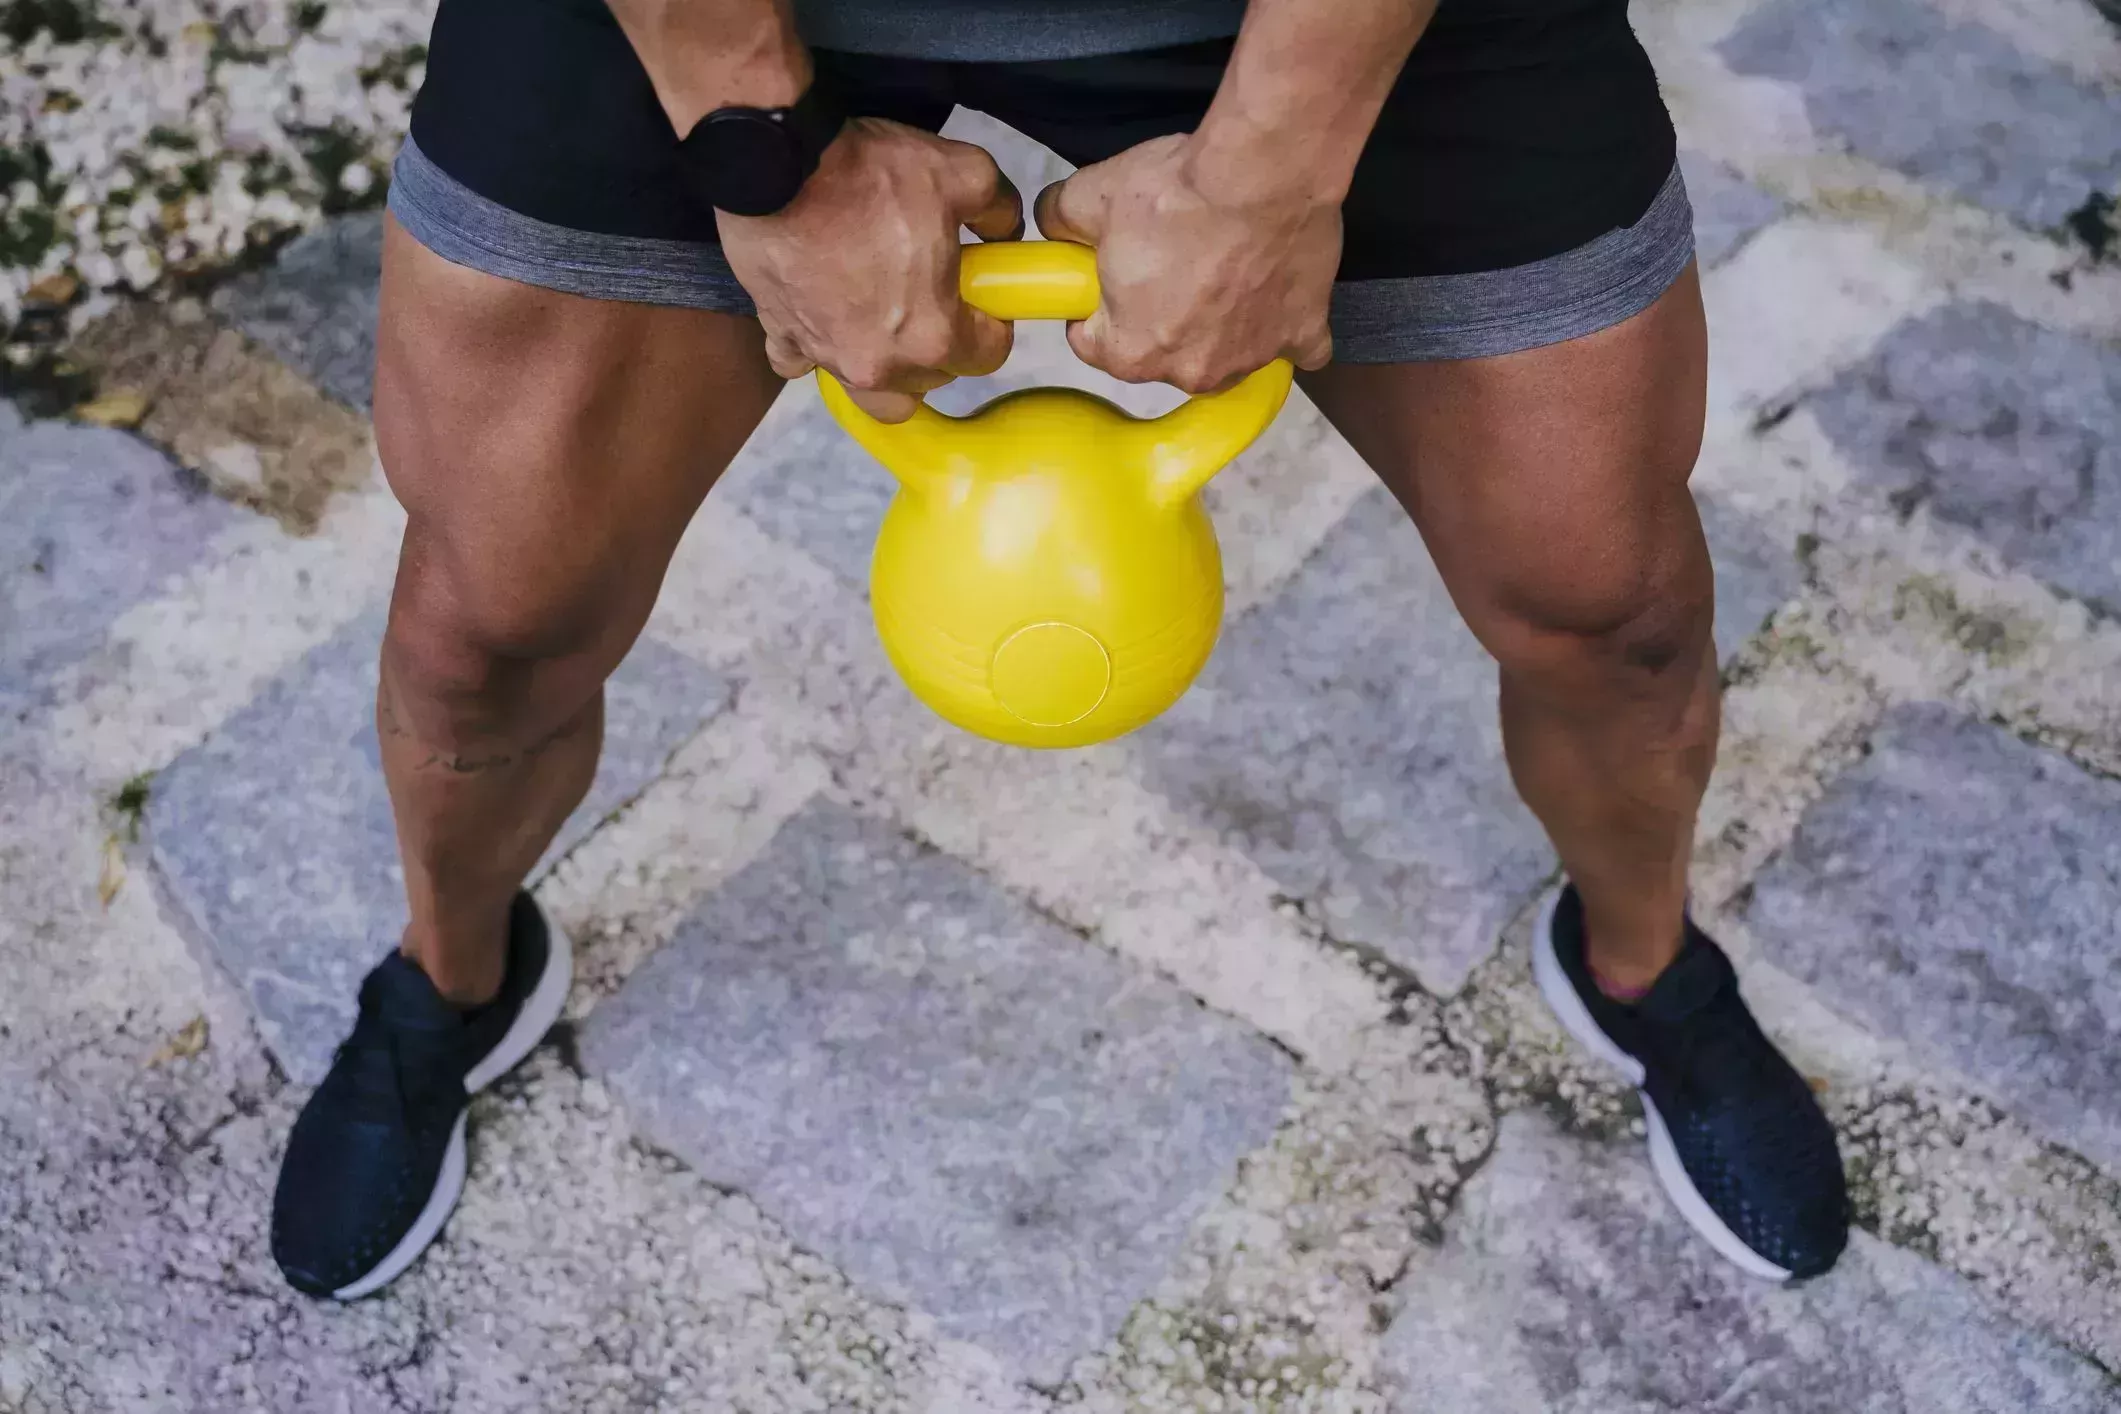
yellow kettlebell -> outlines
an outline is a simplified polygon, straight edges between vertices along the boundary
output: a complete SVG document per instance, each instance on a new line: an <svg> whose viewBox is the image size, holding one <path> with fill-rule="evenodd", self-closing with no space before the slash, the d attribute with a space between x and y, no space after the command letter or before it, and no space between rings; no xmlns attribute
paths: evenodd
<svg viewBox="0 0 2121 1414"><path fill-rule="evenodd" d="M955 725L998 742L1044 748L1085 746L1121 735L1152 719L1185 692L1209 657L1223 617L1223 580L1217 539L1196 492L1271 423L1287 397L1294 370L1278 360L1223 392L1200 396L1155 419L1138 419L1096 395L1069 388L1026 389L1004 395L959 418L922 406L908 422L886 425L863 412L828 373L818 373L824 401L836 420L895 476L900 486L882 520L872 563L870 600L886 654L917 697ZM1037 241L966 245L960 288L967 302L999 319L1082 319L1099 300L1094 251L1071 242Z"/></svg>

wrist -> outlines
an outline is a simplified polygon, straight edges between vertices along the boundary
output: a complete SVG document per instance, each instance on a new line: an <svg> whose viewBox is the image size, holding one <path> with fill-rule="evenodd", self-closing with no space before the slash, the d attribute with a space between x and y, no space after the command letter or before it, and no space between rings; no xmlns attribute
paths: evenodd
<svg viewBox="0 0 2121 1414"><path fill-rule="evenodd" d="M641 61L675 134L682 140L705 115L725 107L777 108L792 105L810 86L815 75L811 59L784 6L775 4L745 9L732 18L711 8L662 0L609 0L610 6Z"/></svg>
<svg viewBox="0 0 2121 1414"><path fill-rule="evenodd" d="M1284 204L1298 203L1311 206L1338 206L1347 194L1367 130L1339 134L1317 127L1265 126L1242 115L1211 113L1189 140L1182 168L1187 183L1212 200L1233 205Z"/></svg>
<svg viewBox="0 0 2121 1414"><path fill-rule="evenodd" d="M720 64L704 67L666 95L658 91L675 131L682 136L708 114L727 107L782 108L795 104L814 83L814 71L808 51L790 35L786 44L764 37L757 48L741 55L720 56Z"/></svg>

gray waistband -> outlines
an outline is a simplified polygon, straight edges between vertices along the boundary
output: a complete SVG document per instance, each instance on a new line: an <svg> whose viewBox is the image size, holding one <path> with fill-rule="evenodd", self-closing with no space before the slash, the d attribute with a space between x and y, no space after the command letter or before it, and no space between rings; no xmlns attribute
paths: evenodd
<svg viewBox="0 0 2121 1414"><path fill-rule="evenodd" d="M1636 224L1607 233L1574 250L1529 264L1491 272L1342 282L1332 292L1331 319L1337 360L1351 363L1415 362L1494 356L1556 343L1610 327L1647 308L1679 276L1693 256L1692 212L1677 167ZM439 169L408 139L396 162L388 208L418 242L451 262L519 282L599 299L690 307L742 314L756 312L715 245L604 235L555 226L515 212L474 193Z"/></svg>
<svg viewBox="0 0 2121 1414"><path fill-rule="evenodd" d="M388 211L421 244L447 261L523 283L599 299L692 307L745 314L756 312L716 245L591 233L553 225L514 211L479 195L438 168L408 137L394 163Z"/></svg>

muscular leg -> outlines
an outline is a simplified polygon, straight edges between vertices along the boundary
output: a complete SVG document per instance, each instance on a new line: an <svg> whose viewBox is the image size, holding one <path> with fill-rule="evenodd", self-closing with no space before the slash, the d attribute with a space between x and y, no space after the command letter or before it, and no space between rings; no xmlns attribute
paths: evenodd
<svg viewBox="0 0 2121 1414"><path fill-rule="evenodd" d="M1578 340L1502 357L1448 363L1332 366L1305 383L1325 414L1379 473L1417 523L1461 613L1501 666L1501 712L1507 756L1518 790L1545 826L1585 903L1591 961L1605 980L1622 987L1647 986L1678 951L1694 819L1713 764L1718 726L1718 676L1712 640L1713 587L1705 542L1686 483L1700 447L1707 342L1696 273L1691 268L1649 310L1616 327Z"/></svg>
<svg viewBox="0 0 2121 1414"><path fill-rule="evenodd" d="M472 1005L499 986L510 897L591 783L602 739L602 684L641 630L689 517L783 386L767 367L756 322L715 313L595 301L516 284L446 263L390 223L386 236L374 415L385 474L409 514L382 657L376 719L403 858L411 919L402 946L449 999Z"/></svg>

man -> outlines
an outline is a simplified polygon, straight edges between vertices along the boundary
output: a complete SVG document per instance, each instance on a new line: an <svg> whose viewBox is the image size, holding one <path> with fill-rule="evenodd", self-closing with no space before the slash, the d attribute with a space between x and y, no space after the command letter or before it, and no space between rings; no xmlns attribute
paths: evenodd
<svg viewBox="0 0 2121 1414"><path fill-rule="evenodd" d="M383 653L377 715L411 907L403 945L364 982L356 1027L294 1129L275 1202L273 1252L296 1287L345 1298L373 1291L408 1266L441 1227L463 1182L465 1097L520 1060L558 1013L569 975L567 947L519 885L590 782L601 742L602 684L639 632L686 522L783 385L817 366L834 371L878 417L905 418L924 392L1002 364L1011 333L956 298L960 228L992 241L1022 234L1021 203L984 151L933 136L955 103L989 111L1083 168L1039 197L1042 230L1097 247L1104 304L1068 334L1080 357L1122 378L1208 391L1280 356L1413 517L1470 627L1498 660L1508 763L1573 880L1547 907L1535 944L1537 981L1570 1032L1642 1088L1655 1170L1688 1221L1733 1262L1774 1280L1824 1272L1846 1243L1846 1195L1833 1137L1807 1086L1753 1024L1723 953L1685 918L1689 840L1718 736L1710 564L1687 485L1703 420L1706 339L1672 128L1620 0L795 0L476 0L440 0L427 73L390 197L375 403L380 456L409 517Z"/></svg>

